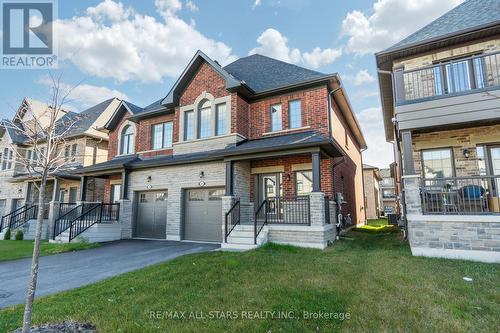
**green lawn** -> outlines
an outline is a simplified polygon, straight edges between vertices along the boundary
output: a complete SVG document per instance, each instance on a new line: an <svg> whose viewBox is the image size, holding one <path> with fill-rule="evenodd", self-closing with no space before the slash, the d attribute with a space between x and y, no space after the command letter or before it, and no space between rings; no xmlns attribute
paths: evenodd
<svg viewBox="0 0 500 333"><path fill-rule="evenodd" d="M33 241L28 241L2 240L0 243L0 262L3 261L31 257L33 252ZM58 244L52 244L48 242L42 242L41 247L41 255L43 256L60 253L80 250L98 247L100 244L82 243Z"/></svg>
<svg viewBox="0 0 500 333"><path fill-rule="evenodd" d="M500 265L412 257L407 244L401 241L397 233L378 232L373 234L354 231L325 251L272 245L253 251L241 253L214 252L186 256L72 291L41 299L35 303L33 320L37 324L71 319L94 322L100 332L370 332L495 332L500 326ZM22 308L18 306L0 312L0 331L5 332L19 327L22 317ZM293 319L242 319L242 311L266 311L293 311ZM196 312L199 318L204 313L204 319L151 318L151 311L186 311L185 315ZM349 313L349 319L303 319L303 311ZM218 316L214 311L236 311L237 319L209 319ZM464 282L464 276L473 278L473 282Z"/></svg>

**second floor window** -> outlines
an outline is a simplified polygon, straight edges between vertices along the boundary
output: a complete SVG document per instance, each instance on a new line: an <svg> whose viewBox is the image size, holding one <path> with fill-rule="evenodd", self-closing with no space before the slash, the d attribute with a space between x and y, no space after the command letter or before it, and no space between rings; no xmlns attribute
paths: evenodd
<svg viewBox="0 0 500 333"><path fill-rule="evenodd" d="M289 102L289 128L293 129L294 128L298 128L302 127L302 119L301 104L301 100L295 100Z"/></svg>
<svg viewBox="0 0 500 333"><path fill-rule="evenodd" d="M229 131L229 122L226 105L224 102L224 104L220 104L216 105L216 135L224 135L228 133Z"/></svg>
<svg viewBox="0 0 500 333"><path fill-rule="evenodd" d="M184 130L184 140L191 140L195 139L194 122L195 118L194 117L194 111L186 111L184 115L185 119Z"/></svg>
<svg viewBox="0 0 500 333"><path fill-rule="evenodd" d="M198 116L198 138L203 138L210 137L211 135L211 115L212 113L210 101L206 100L204 102L200 103L200 106Z"/></svg>
<svg viewBox="0 0 500 333"><path fill-rule="evenodd" d="M72 145L66 145L65 148L65 161L68 162L73 162L76 160L77 152L77 145L76 143Z"/></svg>
<svg viewBox="0 0 500 333"><path fill-rule="evenodd" d="M121 141L120 154L124 155L128 154L132 154L134 151L134 147L135 143L134 136L135 136L134 129L131 125L127 125L122 131L121 137Z"/></svg>
<svg viewBox="0 0 500 333"><path fill-rule="evenodd" d="M282 130L282 108L281 104L277 104L272 106L271 107L271 131L277 131Z"/></svg>
<svg viewBox="0 0 500 333"><path fill-rule="evenodd" d="M156 124L152 126L152 149L161 149L168 148L172 147L173 126L172 122L167 122L165 123Z"/></svg>
<svg viewBox="0 0 500 333"><path fill-rule="evenodd" d="M13 155L13 151L7 148L4 148L3 154L0 154L2 158L1 170L8 170L12 169Z"/></svg>

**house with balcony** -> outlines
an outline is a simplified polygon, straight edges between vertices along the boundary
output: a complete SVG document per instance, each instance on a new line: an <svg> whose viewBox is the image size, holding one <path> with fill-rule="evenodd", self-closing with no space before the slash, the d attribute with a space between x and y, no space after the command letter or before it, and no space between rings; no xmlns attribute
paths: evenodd
<svg viewBox="0 0 500 333"><path fill-rule="evenodd" d="M413 255L456 258L494 262L500 262L500 16L500 0L468 0L395 45L376 54L376 58L386 137L387 141L394 143L399 176L396 180L402 187L403 218Z"/></svg>
<svg viewBox="0 0 500 333"><path fill-rule="evenodd" d="M24 99L12 120L4 119L0 128L0 205L1 209L0 240L8 227L13 231L18 228L24 231L25 239L32 239L34 235L35 221L38 209L38 185L40 181L35 174L29 173L26 164L28 160L33 163L42 158L45 151L43 138L37 140L38 149L34 149L32 138L26 136L28 126L48 126L48 119L50 115L50 106L42 102L28 98ZM108 135L100 130L108 121L120 103L120 99L112 98L79 113L68 111L59 112L55 130L63 134L64 141L58 149L62 165L50 173L47 183L44 210L43 238L49 238L54 229L52 223L54 219L75 207L80 195L81 183L79 175L75 174L75 170L98 163L106 162L108 154ZM88 197L92 202L102 201L104 190L104 181L97 179L87 184L88 192Z"/></svg>
<svg viewBox="0 0 500 333"><path fill-rule="evenodd" d="M391 168L384 168L379 171L381 179L379 183L379 188L381 207L382 215L387 216L390 214L398 214L399 210L397 198L397 189L395 185L395 180L393 176L393 172L391 172Z"/></svg>
<svg viewBox="0 0 500 333"><path fill-rule="evenodd" d="M364 184L365 206L365 214L367 219L379 219L382 213L380 203L380 193L379 182L382 180L379 168L377 167L366 164L363 164L363 178Z"/></svg>
<svg viewBox="0 0 500 333"><path fill-rule="evenodd" d="M105 181L105 201L120 203L120 232L123 239L135 238L222 243L223 248L242 249L252 248L268 241L323 249L335 239L337 215L342 214L342 222L350 225L363 224L365 220L363 196L361 153L366 144L339 76L335 74L323 74L260 55L254 55L242 58L224 67L199 50L170 90L160 99L143 108L126 101L122 102L104 128L109 134L108 161L81 169L83 189L93 178ZM89 200L84 189L80 201Z"/></svg>

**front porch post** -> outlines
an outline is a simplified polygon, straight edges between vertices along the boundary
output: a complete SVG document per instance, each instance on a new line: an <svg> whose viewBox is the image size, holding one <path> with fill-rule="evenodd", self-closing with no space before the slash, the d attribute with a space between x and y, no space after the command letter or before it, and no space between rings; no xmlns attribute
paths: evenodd
<svg viewBox="0 0 500 333"><path fill-rule="evenodd" d="M80 202L84 202L86 201L87 189L88 180L88 176L83 176L81 177L80 188Z"/></svg>
<svg viewBox="0 0 500 333"><path fill-rule="evenodd" d="M59 197L60 187L60 179L56 177L54 181L54 187L52 197L52 201L59 201L60 195Z"/></svg>
<svg viewBox="0 0 500 333"><path fill-rule="evenodd" d="M315 151L312 155L312 192L320 192L321 177L320 164L320 153Z"/></svg>
<svg viewBox="0 0 500 333"><path fill-rule="evenodd" d="M126 169L125 168L122 172L122 180L121 199L124 200L128 200L128 192L129 178L130 170Z"/></svg>
<svg viewBox="0 0 500 333"><path fill-rule="evenodd" d="M226 163L226 167L225 188L225 196L231 196L233 195L234 187L234 162L232 161L227 161Z"/></svg>
<svg viewBox="0 0 500 333"><path fill-rule="evenodd" d="M414 175L415 173L415 169L413 157L412 133L411 131L410 131L405 131L401 133L402 137L403 160L404 174L405 175Z"/></svg>
<svg viewBox="0 0 500 333"><path fill-rule="evenodd" d="M33 188L33 183L31 182L27 182L26 191L25 204L30 204L33 198L33 192L32 194Z"/></svg>

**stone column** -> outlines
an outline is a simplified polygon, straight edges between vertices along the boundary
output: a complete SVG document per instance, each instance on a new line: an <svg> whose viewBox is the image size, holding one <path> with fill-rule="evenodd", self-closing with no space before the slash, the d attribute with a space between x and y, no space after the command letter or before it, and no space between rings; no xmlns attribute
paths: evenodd
<svg viewBox="0 0 500 333"><path fill-rule="evenodd" d="M49 239L53 239L54 233L54 228L55 220L59 217L59 213L60 203L57 201L51 201L49 204L49 213L48 217L47 234L47 238Z"/></svg>
<svg viewBox="0 0 500 333"><path fill-rule="evenodd" d="M127 199L119 199L120 207L120 213L119 219L120 219L119 223L121 224L121 239L132 239L132 232L133 226L132 228L133 218L132 214L133 208L132 201Z"/></svg>
<svg viewBox="0 0 500 333"><path fill-rule="evenodd" d="M310 219L311 225L317 226L321 226L325 225L326 221L325 214L325 194L322 192L313 192L309 194L310 202Z"/></svg>
<svg viewBox="0 0 500 333"><path fill-rule="evenodd" d="M402 177L404 184L404 191L406 210L406 214L409 215L415 214L422 215L422 208L420 192L420 184L421 180L420 175L407 175Z"/></svg>

